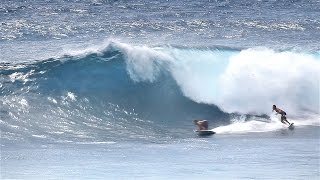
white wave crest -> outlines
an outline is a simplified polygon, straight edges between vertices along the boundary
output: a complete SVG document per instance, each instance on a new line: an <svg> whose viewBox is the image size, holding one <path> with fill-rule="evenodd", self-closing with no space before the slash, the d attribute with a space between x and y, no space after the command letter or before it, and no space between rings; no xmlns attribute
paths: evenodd
<svg viewBox="0 0 320 180"><path fill-rule="evenodd" d="M269 114L274 103L282 108L289 114L295 116L299 116L305 111L319 114L319 92L320 70L320 58L314 55L304 53L288 52L277 52L267 49L248 49L240 51L221 51L217 50L213 51L169 51L176 59L172 73L185 96L197 102L218 105L224 112L236 112L244 114Z"/></svg>

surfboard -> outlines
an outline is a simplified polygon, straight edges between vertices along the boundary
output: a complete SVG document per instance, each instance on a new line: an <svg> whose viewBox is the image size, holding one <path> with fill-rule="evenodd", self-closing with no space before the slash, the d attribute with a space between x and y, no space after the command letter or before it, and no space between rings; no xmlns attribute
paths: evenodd
<svg viewBox="0 0 320 180"><path fill-rule="evenodd" d="M215 132L211 130L196 130L195 132L200 136L206 136L215 134L217 132Z"/></svg>
<svg viewBox="0 0 320 180"><path fill-rule="evenodd" d="M294 123L292 123L287 127L291 130L295 129L294 128Z"/></svg>

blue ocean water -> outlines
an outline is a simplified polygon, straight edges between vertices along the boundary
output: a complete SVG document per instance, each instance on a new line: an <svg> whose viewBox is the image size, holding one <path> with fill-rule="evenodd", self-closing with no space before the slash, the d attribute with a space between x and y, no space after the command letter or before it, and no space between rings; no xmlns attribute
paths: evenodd
<svg viewBox="0 0 320 180"><path fill-rule="evenodd" d="M315 0L303 1L283 1L279 0L247 1L202 0L198 1L161 1L55 0L33 0L29 1L3 0L0 5L0 87L1 179L207 179L318 179L320 175L320 90L319 86L320 78L320 2ZM207 137L198 137L194 132L193 119L207 119L210 127L217 134ZM296 129L290 130L279 121L279 117L271 112L273 103L285 110L289 121L294 123Z"/></svg>

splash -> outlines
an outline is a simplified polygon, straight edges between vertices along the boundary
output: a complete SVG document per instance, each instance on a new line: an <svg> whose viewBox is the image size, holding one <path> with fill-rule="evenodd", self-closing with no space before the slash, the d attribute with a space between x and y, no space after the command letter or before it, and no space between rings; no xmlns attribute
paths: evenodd
<svg viewBox="0 0 320 180"><path fill-rule="evenodd" d="M287 127L289 126L282 123L281 124L280 117L272 114L270 114L271 119L266 119L258 117L254 117L248 118L244 115L233 119L231 124L217 127L211 130L215 131L218 134L240 134L256 132L266 132L275 131L289 128ZM289 119L289 123L294 123L294 127L311 126L320 126L319 116L315 115L313 116L309 116L309 118L297 119Z"/></svg>

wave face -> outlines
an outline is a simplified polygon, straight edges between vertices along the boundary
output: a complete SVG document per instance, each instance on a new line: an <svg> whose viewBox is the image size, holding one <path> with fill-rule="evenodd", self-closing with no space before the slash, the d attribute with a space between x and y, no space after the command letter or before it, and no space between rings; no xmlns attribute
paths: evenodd
<svg viewBox="0 0 320 180"><path fill-rule="evenodd" d="M240 50L224 48L203 49L168 47L155 47L133 46L117 42L110 42L102 47L70 52L62 57L28 63L2 63L0 68L1 110L0 122L2 135L2 139L7 142L17 141L84 142L98 142L105 143L123 140L142 140L153 141L166 140L178 137L184 137L193 130L192 119L208 119L212 127L218 127L217 132L224 133L239 132L232 130L242 128L241 132L276 130L280 127L277 121L270 121L271 109L273 103L286 110L288 117L303 125L319 125L319 94L320 58L319 53L306 53L286 51L279 52L265 48Z"/></svg>

